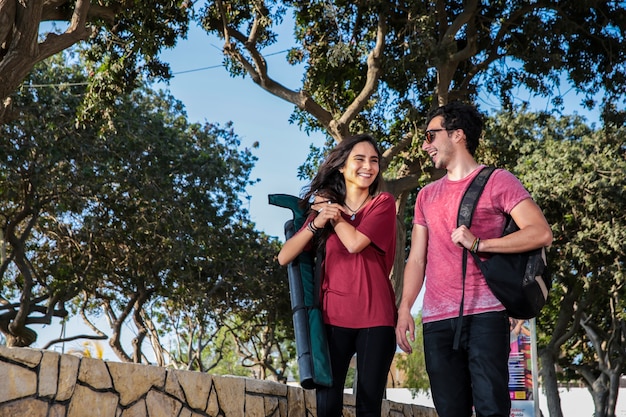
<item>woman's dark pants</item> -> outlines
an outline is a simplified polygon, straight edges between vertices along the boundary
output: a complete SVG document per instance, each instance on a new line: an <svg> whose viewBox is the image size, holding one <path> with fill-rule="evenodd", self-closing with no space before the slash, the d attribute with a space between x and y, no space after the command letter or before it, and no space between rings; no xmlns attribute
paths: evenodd
<svg viewBox="0 0 626 417"><path fill-rule="evenodd" d="M328 388L321 388L316 391L318 417L338 417L342 416L344 385L351 359L356 352L357 357L356 417L380 417L382 401L386 386L389 369L396 349L395 331L393 327L378 327L359 329L352 329L326 325L328 339L333 380L333 386Z"/></svg>

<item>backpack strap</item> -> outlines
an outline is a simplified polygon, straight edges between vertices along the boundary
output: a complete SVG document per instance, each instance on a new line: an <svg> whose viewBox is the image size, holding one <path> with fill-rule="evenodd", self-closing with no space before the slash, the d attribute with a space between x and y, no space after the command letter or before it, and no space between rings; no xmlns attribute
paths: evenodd
<svg viewBox="0 0 626 417"><path fill-rule="evenodd" d="M471 225L473 214L478 202L479 197L480 197L489 178L496 169L495 167L484 167L476 176L466 190L460 204L457 220L457 226L465 225L469 228Z"/></svg>
<svg viewBox="0 0 626 417"><path fill-rule="evenodd" d="M474 178L466 190L463 196L459 207L459 211L457 217L457 227L464 225L470 227L475 209L479 198L489 178L496 168L494 167L484 167ZM465 280L467 265L468 251L465 247L463 250L462 271L462 297L460 303L459 315L455 332L453 347L457 351L460 343L461 330L463 322L464 302Z"/></svg>

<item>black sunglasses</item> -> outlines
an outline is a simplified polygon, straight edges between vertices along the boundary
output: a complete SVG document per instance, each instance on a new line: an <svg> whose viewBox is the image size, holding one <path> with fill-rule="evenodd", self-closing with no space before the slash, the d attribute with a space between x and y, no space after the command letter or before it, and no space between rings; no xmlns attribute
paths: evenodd
<svg viewBox="0 0 626 417"><path fill-rule="evenodd" d="M425 141L429 144L430 144L434 141L436 133L442 131L450 131L455 129L447 129L441 128L439 129L434 129L426 130L425 133Z"/></svg>

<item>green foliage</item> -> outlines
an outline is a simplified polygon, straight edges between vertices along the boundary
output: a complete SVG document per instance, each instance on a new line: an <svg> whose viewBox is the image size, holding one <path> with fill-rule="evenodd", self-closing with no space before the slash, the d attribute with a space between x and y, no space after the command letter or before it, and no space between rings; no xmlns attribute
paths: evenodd
<svg viewBox="0 0 626 417"><path fill-rule="evenodd" d="M208 346L202 350L202 362L214 364L214 366L206 368L208 372L214 375L229 375L247 377L253 377L253 373L251 369L242 366L240 358L237 354L236 343L229 335L227 327L222 327L219 332L218 337L214 344Z"/></svg>
<svg viewBox="0 0 626 417"><path fill-rule="evenodd" d="M595 403L597 411L609 409L608 395L617 395L618 384L609 382L619 380L626 359L623 330L626 309L624 280L626 275L625 259L626 217L623 208L626 203L626 150L623 143L624 127L595 129L585 124L584 120L577 116L557 118L543 113L528 113L521 109L514 113L499 113L489 121L482 155L490 162L500 163L513 170L528 189L543 211L553 230L554 242L548 253L549 265L554 282L548 306L538 318L538 350L558 359L559 377L562 381L582 380L587 384L595 398L605 398Z"/></svg>
<svg viewBox="0 0 626 417"><path fill-rule="evenodd" d="M188 0L151 1L134 1L121 7L110 6L114 9L115 17L112 21L105 19L93 23L98 29L90 39L88 45L83 51L89 74L89 84L79 114L84 123L93 123L96 119L106 131L119 109L118 105L121 98L140 86L145 77L152 79L169 79L171 75L168 64L158 59L161 49L174 47L179 39L186 36L191 17L190 4Z"/></svg>
<svg viewBox="0 0 626 417"><path fill-rule="evenodd" d="M45 84L50 86L38 89L26 88L14 97L14 102L22 110L22 117L10 124L0 126L4 140L0 146L0 227L3 236L2 255L0 266L0 287L3 303L0 309L0 329L4 334L9 345L28 346L36 340L36 334L26 326L35 323L49 323L52 317L66 317L65 303L89 283L78 277L76 273L88 267L90 261L70 246L65 256L61 255L63 242L50 237L65 229L62 223L74 221L69 212L80 213L86 208L86 201L79 198L89 192L89 184L99 187L91 172L82 165L89 160L88 151L96 141L92 131L86 130L78 132L74 131L75 110L83 92L84 74L74 68L65 68L62 57L51 59L49 64L40 66L31 74L31 83L38 85Z"/></svg>
<svg viewBox="0 0 626 417"><path fill-rule="evenodd" d="M0 201L7 256L2 258L1 293L6 303L0 310L0 329L12 345L30 345L36 338L28 324L50 322L53 316L65 317L70 310L106 316L111 324L111 345L122 360L143 362L142 343L149 334L155 349L160 350L159 338L167 338L182 323L190 330L187 342L201 341L198 357L211 357L202 347L217 341L192 331L200 330L218 335L222 325L237 315L263 318L276 336L271 343L276 347L291 335L289 299L285 272L275 260L279 242L255 230L241 201L248 186L256 182L248 177L256 159L247 148L243 150L231 126L188 124L182 104L163 92L154 92L145 88L118 98L118 110L104 136L97 123L76 127L76 111L84 94L82 66L66 66L62 56L41 65L32 75L32 84L59 84L59 88L24 90L14 98L25 114L19 121L3 126L4 146L0 151L2 166ZM121 333L131 319L135 329L133 353L124 352ZM189 359L196 362L193 349L180 356ZM288 363L294 352L286 349L284 363ZM41 311L48 313L43 319L36 314Z"/></svg>
<svg viewBox="0 0 626 417"><path fill-rule="evenodd" d="M346 378L344 384L344 388L349 389L354 389L355 385L355 381L356 375L357 374L355 366L350 366L346 375Z"/></svg>
<svg viewBox="0 0 626 417"><path fill-rule="evenodd" d="M216 2L208 2L201 14L204 29L224 38L229 33L228 48L236 48L241 55L227 54L234 75L244 74L243 58L250 63L259 61L253 54L275 43L279 26L287 12L293 12L295 43L287 58L291 64L306 64L302 90L337 120L354 101L365 85L369 67L368 56L375 48L379 27L384 31L384 54L379 57L383 69L375 92L361 111L350 121L349 132L370 131L394 144L437 103L437 97L473 101L481 91L496 96L504 108L510 108L519 98L515 95L520 84L538 95L553 98L557 108L562 108L562 97L557 93L563 73L586 98L585 103L591 106L598 89L613 97L623 97L626 68L619 57L623 55L624 7L618 3L587 1L563 5L544 0L530 4L521 0L483 4L434 2L382 2L373 0L360 2L296 1L251 3L243 1L227 1L221 10ZM321 128L319 114L299 106L292 119L306 130ZM580 21L585 21L586 31L580 31Z"/></svg>

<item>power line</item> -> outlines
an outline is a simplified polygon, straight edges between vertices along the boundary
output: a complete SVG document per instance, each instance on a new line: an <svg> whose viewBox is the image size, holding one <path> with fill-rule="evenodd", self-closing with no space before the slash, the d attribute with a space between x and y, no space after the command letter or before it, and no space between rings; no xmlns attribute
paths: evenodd
<svg viewBox="0 0 626 417"><path fill-rule="evenodd" d="M193 72L197 72L212 69L219 68L225 66L222 64L218 64L220 65L216 65L205 67L193 69L175 72L171 74L173 75L177 75L189 73Z"/></svg>
<svg viewBox="0 0 626 417"><path fill-rule="evenodd" d="M84 86L89 84L86 82L82 82L80 83L69 83L47 84L25 84L21 86L24 88L34 88L53 87L61 87L80 86Z"/></svg>
<svg viewBox="0 0 626 417"><path fill-rule="evenodd" d="M79 83L70 83L48 84L31 84L23 85L22 88L39 88L60 87L81 86L85 86L89 84L86 82ZM180 71L172 73L172 76L184 74L209 70L224 67L224 64L219 64L210 66L192 69ZM285 53L290 50L282 50L277 52L265 55L267 57L273 56Z"/></svg>
<svg viewBox="0 0 626 417"><path fill-rule="evenodd" d="M171 74L173 75L177 75L194 72L202 71L212 69L219 68L225 66L222 64L217 64L219 65L215 65L206 67L181 71L176 72ZM290 50L287 49L279 51L269 54L265 55L265 57L269 57L277 55L283 54L289 51Z"/></svg>

